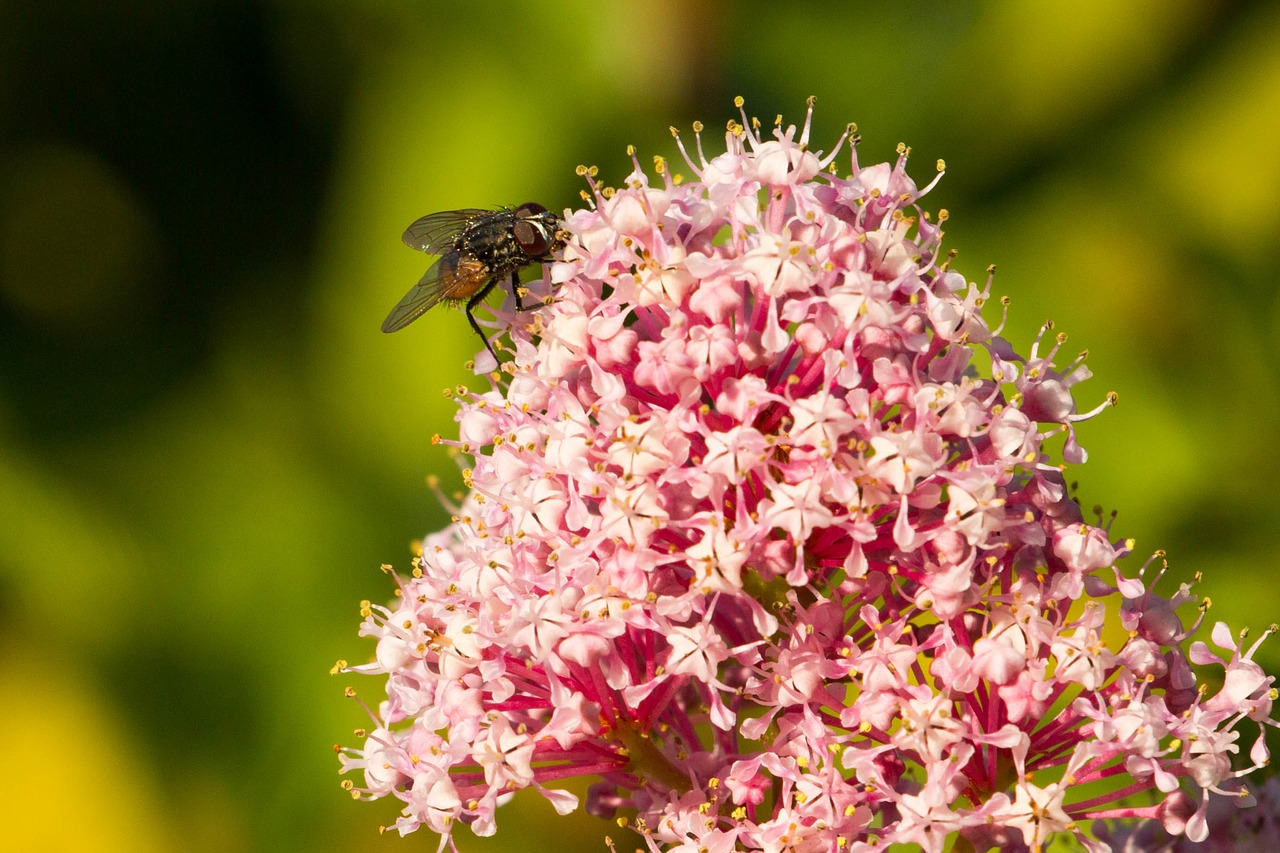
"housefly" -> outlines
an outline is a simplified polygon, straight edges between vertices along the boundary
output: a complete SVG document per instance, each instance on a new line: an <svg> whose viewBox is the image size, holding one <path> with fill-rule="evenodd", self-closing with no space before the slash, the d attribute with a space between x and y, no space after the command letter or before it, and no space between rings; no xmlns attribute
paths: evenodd
<svg viewBox="0 0 1280 853"><path fill-rule="evenodd" d="M412 248L440 257L391 311L382 324L382 331L388 333L401 329L440 302L464 303L469 323L483 341L490 354L497 356L473 314L474 309L501 279L508 278L517 309L523 310L519 288L519 271L534 263L550 260L553 252L563 246L560 218L539 204L531 202L515 208L450 210L427 215L412 223L403 234L403 242Z"/></svg>

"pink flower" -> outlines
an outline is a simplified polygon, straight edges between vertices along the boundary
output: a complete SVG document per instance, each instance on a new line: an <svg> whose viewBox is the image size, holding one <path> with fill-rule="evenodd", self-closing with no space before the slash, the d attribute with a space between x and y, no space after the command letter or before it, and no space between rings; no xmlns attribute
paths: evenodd
<svg viewBox="0 0 1280 853"><path fill-rule="evenodd" d="M1046 442L1063 432L1067 462L1084 461L1074 428L1114 400L1080 415L1073 394L1089 373L1080 360L1055 368L1061 335L1042 352L1047 324L1024 359L980 314L992 291L948 268L940 223L918 205L925 194L906 173L907 148L894 164L859 165L854 136L844 166L836 165L847 134L828 155L809 147L809 122L764 134L745 114L726 133L726 150L707 161L699 133L695 157L678 143L692 177L679 181L660 160L654 180L638 166L619 188L600 186L589 169L590 206L565 213L566 248L536 290L546 305L533 313L501 308L514 352L486 391L460 393L459 436L469 494L448 529L427 538L394 608L368 606L363 632L378 639L376 660L349 671L386 676L387 691L362 748L342 750L343 769L364 771L356 796L402 800L401 834L425 824L450 843L458 822L483 835L495 831L497 807L519 789L534 787L562 814L578 803L553 785L573 775L594 778L586 808L599 816L626 809L651 850L881 850L894 843L938 851L961 835L972 845L1038 850L1060 836L1103 850L1085 830L1097 818L1161 818L1166 832L1206 838L1206 809L1243 773L1268 761L1259 729L1272 723L1273 683L1222 628L1211 635L1224 657L1197 643L1177 612L1191 592L1157 595L1146 565L1132 578L1116 566L1132 547L1084 519ZM1109 607L1129 634L1116 646L1103 629ZM1192 665L1221 672L1222 690L1200 685Z"/></svg>

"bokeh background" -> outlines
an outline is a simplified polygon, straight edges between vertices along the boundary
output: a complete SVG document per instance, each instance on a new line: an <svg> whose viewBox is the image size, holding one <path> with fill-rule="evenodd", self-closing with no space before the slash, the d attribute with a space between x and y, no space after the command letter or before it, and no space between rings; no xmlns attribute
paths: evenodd
<svg viewBox="0 0 1280 853"><path fill-rule="evenodd" d="M1095 377L1077 392L1083 408L1118 390L1121 405L1080 428L1092 461L1074 472L1083 502L1120 511L1114 530L1137 538L1140 551L1167 548L1177 578L1202 572L1215 617L1259 630L1280 615L1280 533L1272 487L1280 422L1276 256L1280 241L1280 10L1274 2L1059 0L936 4L724 2L501 2L264 0L170 3L141 0L8 0L0 5L0 709L8 768L0 776L0 849L19 851L434 851L433 836L378 836L394 804L358 805L339 789L332 743L351 743L364 714L341 690L352 682L373 705L379 684L327 673L335 659L366 660L373 647L356 636L358 600L391 596L379 563L407 564L410 540L446 521L423 478L458 487L457 465L428 439L453 425L442 389L470 380L462 364L478 347L461 315L440 309L394 337L378 333L380 320L430 262L398 242L404 225L432 210L539 200L554 209L578 203L577 163L598 164L607 182L628 172L624 147L674 157L668 125L723 127L739 94L755 116L801 121L806 95L818 96L814 146L828 149L848 121L860 123L864 164L891 158L899 140L913 146L913 173L925 183L942 157L949 172L927 205L951 210L947 240L970 279L998 264L996 291L1013 297L1007 334L1023 352L1045 318L1069 334L1068 352L1089 348ZM465 851L598 849L607 825L585 817L560 819L538 797L516 798L492 843L460 834ZM1280 646L1263 651L1276 672Z"/></svg>

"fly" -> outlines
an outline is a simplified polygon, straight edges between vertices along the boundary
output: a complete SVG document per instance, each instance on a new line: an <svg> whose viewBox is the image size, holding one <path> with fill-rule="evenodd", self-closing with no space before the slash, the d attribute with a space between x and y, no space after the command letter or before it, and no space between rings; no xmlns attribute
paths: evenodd
<svg viewBox="0 0 1280 853"><path fill-rule="evenodd" d="M403 328L440 302L464 303L469 322L496 361L497 355L473 314L474 309L501 279L508 279L517 310L523 310L519 288L519 272L531 264L551 260L551 254L564 245L560 219L540 204L529 202L515 208L450 210L427 215L413 222L402 235L403 243L414 249L440 257L389 313L381 327L383 332L390 333Z"/></svg>

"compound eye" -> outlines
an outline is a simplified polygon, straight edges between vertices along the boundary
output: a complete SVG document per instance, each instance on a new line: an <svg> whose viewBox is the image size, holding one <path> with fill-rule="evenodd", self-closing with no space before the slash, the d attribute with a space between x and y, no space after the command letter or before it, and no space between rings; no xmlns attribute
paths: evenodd
<svg viewBox="0 0 1280 853"><path fill-rule="evenodd" d="M514 226L512 233L521 250L531 257L537 257L547 255L551 249L551 238L544 229L528 221L517 221Z"/></svg>
<svg viewBox="0 0 1280 853"><path fill-rule="evenodd" d="M522 205L515 210L515 216L518 218L530 218L547 212L546 208L538 203L530 202Z"/></svg>

